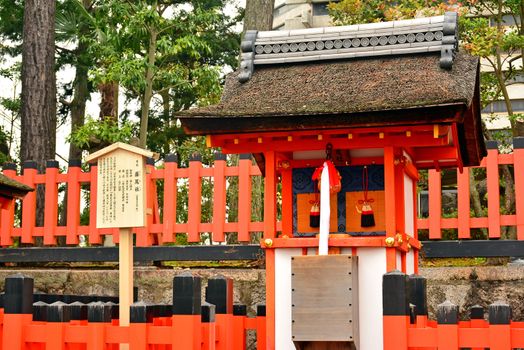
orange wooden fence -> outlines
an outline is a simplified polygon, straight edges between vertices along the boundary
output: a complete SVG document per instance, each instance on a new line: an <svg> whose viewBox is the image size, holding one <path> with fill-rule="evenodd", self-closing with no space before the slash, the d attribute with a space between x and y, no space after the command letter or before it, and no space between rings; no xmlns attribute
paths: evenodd
<svg viewBox="0 0 524 350"><path fill-rule="evenodd" d="M470 196L470 176L471 168L463 168L462 172L457 170L457 217L445 218L442 214L442 197L441 174L438 170L428 170L429 217L418 220L418 229L429 229L429 239L441 239L443 229L458 229L458 239L471 239L471 229L483 228L488 230L489 239L497 239L501 237L501 226L515 226L518 240L524 240L524 148L515 147L513 152L508 154L499 153L495 143L489 143L488 154L478 168L485 168L485 179L487 186L487 217L471 217ZM515 214L502 214L501 209L500 176L499 165L507 165L513 168L513 172L515 195Z"/></svg>
<svg viewBox="0 0 524 350"><path fill-rule="evenodd" d="M252 198L251 187L252 177L261 175L259 168L253 163L250 157L241 157L237 166L227 166L225 156L218 154L212 167L204 167L199 157L194 157L187 168L179 168L175 157L167 156L162 168L155 168L150 162L147 166L147 202L149 213L146 227L134 229L137 246L147 246L175 242L177 234L187 234L188 242L199 242L201 233L209 233L215 242L224 242L228 232L238 232L238 242L249 242L251 233L263 231L263 221L251 221L251 206ZM9 246L13 244L13 238L20 237L20 243L33 245L35 237L43 237L43 245L54 245L58 236L65 236L67 244L74 245L79 244L79 235L85 235L91 244L101 244L103 235L112 234L118 243L118 229L96 229L96 182L97 166L91 166L89 171L82 171L78 161L69 166L68 173L60 173L56 162L50 160L44 174L39 174L33 162L27 162L23 168L23 174L17 174L15 164L8 164L3 171L5 175L33 187L40 185L45 187L45 209L43 226L36 226L36 192L28 193L21 203L21 222L15 224L15 209L13 205L1 209L0 220L0 246ZM228 209L231 205L226 201L228 178L237 178L239 183L237 196L238 210L238 221L231 221L228 217ZM202 223L202 183L207 177L212 183L212 201L213 205L212 220ZM67 184L67 223L61 226L58 224L59 186ZM177 207L178 193L182 185L188 187L188 197L182 205L187 213L187 222L177 222ZM81 225L80 220L83 191L88 184L89 202L89 224ZM163 188L162 203L158 195L158 182L162 182Z"/></svg>
<svg viewBox="0 0 524 350"><path fill-rule="evenodd" d="M146 227L135 229L137 247L175 242L177 234L187 234L188 242L199 242L202 233L208 233L214 242L225 242L227 232L237 232L239 242L249 242L252 233L263 231L264 221L252 221L252 178L262 176L259 169L248 156L241 156L237 166L227 166L224 154L218 154L212 166L204 166L198 156L191 159L187 168L178 167L176 158L171 155L167 156L161 168L155 168L151 163L147 166L148 206L150 213ZM31 161L23 167L23 174L17 174L15 164L9 164L3 169L4 174L33 187L39 185L45 187L45 209L43 226L36 226L36 192L29 193L22 201L20 223L16 218L14 206L2 208L0 215L0 247L13 245L13 238L19 237L22 244L34 244L34 237L43 237L43 245L54 245L58 236L65 236L67 245L78 245L80 235L86 235L91 245L101 244L104 235L112 234L118 243L118 229L96 229L96 165L88 171L83 171L78 162L70 165L67 173L60 173L57 162L50 161L44 174L39 174ZM501 226L515 226L518 240L524 240L524 148L515 147L512 153L500 154L496 147L491 147L479 168L485 168L487 188L487 217L470 217L470 167L457 172L457 217L447 218L442 216L442 197L441 172L432 169L428 173L429 217L418 219L418 229L429 230L429 239L435 240L442 239L442 231L446 229L457 229L459 239L471 239L471 229L487 228L490 239L501 238ZM514 183L516 203L515 214L501 214L499 165L508 165L514 169ZM212 218L206 222L202 220L203 180L212 183ZM238 178L237 209L238 220L231 221L229 213L232 204L227 202L227 190L232 178ZM66 225L58 225L59 186L67 184ZM188 213L185 222L177 221L177 202L181 201L179 193L182 186L187 186L188 194L181 206ZM81 225L80 218L83 202L82 197L89 192L89 224ZM157 190L161 185L164 191L161 197ZM278 221L277 230L281 230L282 225Z"/></svg>
<svg viewBox="0 0 524 350"><path fill-rule="evenodd" d="M242 305L232 305L232 290L223 290L233 286L225 278L217 276L214 293L218 305L201 302L200 277L186 273L175 277L174 283L175 292L172 308L165 304L160 308L140 302L131 305L131 322L129 326L119 326L117 304L99 302L84 304L77 302L69 304L58 302L47 304L41 302L33 303L33 279L19 274L6 278L6 293L4 297L4 307L0 307L0 350L118 350L121 344L129 344L131 350L169 350L174 349L201 350L246 350L248 342L247 331L255 331L250 340L256 341L257 349L266 349L265 336L265 305L258 306L256 317L246 317L246 307ZM206 291L206 301L211 298Z"/></svg>
<svg viewBox="0 0 524 350"><path fill-rule="evenodd" d="M470 308L466 321L460 321L459 307L447 301L437 306L437 321L428 319L425 278L418 276L408 276L397 271L385 274L383 279L384 343L384 350L408 350L428 349L451 350L463 349L480 350L486 349L497 350L504 350L524 348L524 322L515 322L511 320L511 307L500 300L488 306L486 321L483 307L476 305ZM414 278L419 281L412 284ZM419 306L412 303L418 302Z"/></svg>

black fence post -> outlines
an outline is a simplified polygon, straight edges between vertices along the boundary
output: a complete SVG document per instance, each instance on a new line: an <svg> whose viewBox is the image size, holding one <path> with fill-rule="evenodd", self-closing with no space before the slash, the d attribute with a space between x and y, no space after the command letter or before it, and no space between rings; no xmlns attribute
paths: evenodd
<svg viewBox="0 0 524 350"><path fill-rule="evenodd" d="M202 339L203 349L211 348L211 344L215 345L216 341L216 324L215 305L204 302L201 307L201 320L203 329L202 334Z"/></svg>
<svg viewBox="0 0 524 350"><path fill-rule="evenodd" d="M246 337L247 333L245 327L245 322L247 315L247 309L246 305L240 305L236 304L238 305L233 305L233 331L235 336L233 338L234 345L234 349L245 350L246 348Z"/></svg>
<svg viewBox="0 0 524 350"><path fill-rule="evenodd" d="M488 314L490 333L490 347L494 346L496 345L498 349L511 349L511 331L510 326L512 314L510 306L506 303L502 301L498 301L488 306Z"/></svg>
<svg viewBox="0 0 524 350"><path fill-rule="evenodd" d="M233 314L233 284L232 279L219 275L208 280L208 285L206 289L206 302L216 305L216 314Z"/></svg>
<svg viewBox="0 0 524 350"><path fill-rule="evenodd" d="M410 319L410 309L408 295L408 287L409 279L407 275L399 271L393 271L383 275L382 295L383 301L383 317L384 337L383 341L385 350L388 350L388 344L395 342L396 346L395 349L407 349L407 335ZM393 334L395 335L395 340L389 337Z"/></svg>
<svg viewBox="0 0 524 350"><path fill-rule="evenodd" d="M190 272L185 272L180 275L174 277L173 284L173 339L177 339L178 348L183 349L187 349L200 348L202 336L201 323L201 278L197 276L193 276Z"/></svg>
<svg viewBox="0 0 524 350"><path fill-rule="evenodd" d="M458 349L458 330L459 310L458 306L452 303L448 300L445 301L437 306L437 325L439 337L438 338L438 348L449 348Z"/></svg>
<svg viewBox="0 0 524 350"><path fill-rule="evenodd" d="M428 317L427 294L427 282L425 277L418 275L413 274L409 276L409 302L414 305L414 320L411 320L413 324L416 320L417 316Z"/></svg>

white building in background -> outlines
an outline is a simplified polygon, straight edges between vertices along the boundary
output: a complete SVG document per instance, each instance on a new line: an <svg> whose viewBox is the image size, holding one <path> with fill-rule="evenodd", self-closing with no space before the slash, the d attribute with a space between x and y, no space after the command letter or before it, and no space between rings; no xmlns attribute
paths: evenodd
<svg viewBox="0 0 524 350"><path fill-rule="evenodd" d="M322 0L275 0L275 4L273 26L273 30L285 30L309 28L332 26L327 7L330 1ZM507 115L507 110L504 101L496 101L483 109L482 115L488 129L493 130L509 129L510 125ZM524 113L524 76L519 75L514 79L514 83L508 86L508 91L512 101L512 105L514 113ZM513 16L504 16L504 21L507 26L515 25ZM513 68L519 70L522 66L522 58L512 62ZM481 71L489 71L490 68L487 62L481 62ZM492 26L496 24L492 20Z"/></svg>

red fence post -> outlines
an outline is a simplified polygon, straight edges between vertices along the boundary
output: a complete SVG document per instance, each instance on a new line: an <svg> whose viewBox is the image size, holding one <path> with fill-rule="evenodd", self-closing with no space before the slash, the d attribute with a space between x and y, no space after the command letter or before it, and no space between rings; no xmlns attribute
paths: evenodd
<svg viewBox="0 0 524 350"><path fill-rule="evenodd" d="M100 230L96 228L97 204L97 189L98 185L97 180L97 171L98 167L96 163L92 163L94 164L90 164L90 213L89 220L89 244L101 244L102 242L100 235Z"/></svg>
<svg viewBox="0 0 524 350"><path fill-rule="evenodd" d="M431 169L432 170L428 170L428 186L429 208L429 239L441 239L441 215L442 217L441 208L441 174L439 171Z"/></svg>
<svg viewBox="0 0 524 350"><path fill-rule="evenodd" d="M65 331L65 325L71 321L71 310L70 306L62 302L59 301L52 304L48 305L47 309L46 330L46 349L53 350L62 350L66 349L65 338L64 339Z"/></svg>
<svg viewBox="0 0 524 350"><path fill-rule="evenodd" d="M173 278L173 306L172 329L173 349L179 349L196 350L201 349L201 338L202 334L201 317L201 280L199 276L194 276L189 272L185 272Z"/></svg>
<svg viewBox="0 0 524 350"><path fill-rule="evenodd" d="M226 192L226 179L225 175L226 163L226 155L219 152L216 152L214 158L214 184L213 203L212 236L212 240L216 242L225 242L225 237L224 228L225 224Z"/></svg>
<svg viewBox="0 0 524 350"><path fill-rule="evenodd" d="M79 176L81 172L81 161L77 159L69 160L69 164L67 178L67 206L66 210L67 214L67 223L66 244L71 245L75 245L79 243L78 234L78 228L80 225L80 196L81 188L79 180Z"/></svg>
<svg viewBox="0 0 524 350"><path fill-rule="evenodd" d="M136 234L136 247L144 247L151 246L153 241L151 235L151 227L153 223L154 215L154 203L157 199L156 198L156 183L151 174L154 168L154 158L146 158L146 177L145 181L146 199L146 222L144 227L136 228L133 230Z"/></svg>
<svg viewBox="0 0 524 350"><path fill-rule="evenodd" d="M483 327L485 322L484 319L484 311L483 307L478 305L475 305L470 308L470 324L471 328L479 328ZM476 347L472 347L471 350L484 350L484 348Z"/></svg>
<svg viewBox="0 0 524 350"><path fill-rule="evenodd" d="M147 324L152 322L152 312L151 307L147 305L143 302L137 302L132 304L130 308L129 342L129 350L140 350L149 349L148 341L147 336Z"/></svg>
<svg viewBox="0 0 524 350"><path fill-rule="evenodd" d="M410 318L409 301L407 291L409 280L407 275L399 271L395 270L387 273L383 276L383 334L384 350L408 350L408 331Z"/></svg>
<svg viewBox="0 0 524 350"><path fill-rule="evenodd" d="M89 304L87 310L88 314L88 325L87 329L88 335L88 340L86 350L106 350L106 339L105 341L106 332L105 327L111 324L111 307L101 302L94 302Z"/></svg>
<svg viewBox="0 0 524 350"><path fill-rule="evenodd" d="M257 315L256 319L257 325L256 333L257 341L257 350L265 350L266 348L266 305L257 305Z"/></svg>
<svg viewBox="0 0 524 350"><path fill-rule="evenodd" d="M514 178L515 184L515 197L517 236L517 240L524 240L524 137L518 137L513 139Z"/></svg>
<svg viewBox="0 0 524 350"><path fill-rule="evenodd" d="M35 188L35 191L28 193L24 198L22 208L22 223L21 243L34 243L34 231L36 224L36 203L37 189L35 183L37 172L37 164L33 161L25 161L22 166L22 175L24 183L29 186Z"/></svg>
<svg viewBox="0 0 524 350"><path fill-rule="evenodd" d="M33 288L33 279L21 274L17 274L6 277L5 281L4 307L4 328L3 330L4 336L2 340L2 349L7 350L27 350L28 348L24 338L24 327L28 325L32 320Z"/></svg>
<svg viewBox="0 0 524 350"><path fill-rule="evenodd" d="M165 157L164 170L164 185L163 222L162 243L170 243L174 242L175 234L176 217L177 195L177 181L176 174L178 158L175 154L169 154Z"/></svg>
<svg viewBox="0 0 524 350"><path fill-rule="evenodd" d="M437 307L437 346L438 350L455 350L459 349L458 342L458 306L453 304L449 301L446 301Z"/></svg>
<svg viewBox="0 0 524 350"><path fill-rule="evenodd" d="M208 285L206 289L206 302L210 303L215 305L217 330L217 350L229 350L233 349L233 337L235 336L233 332L233 287L232 280L223 276L216 276L208 280Z"/></svg>
<svg viewBox="0 0 524 350"><path fill-rule="evenodd" d="M500 238L500 199L498 159L498 145L496 141L487 141L488 154L486 164L487 185L488 205L488 226L489 238Z"/></svg>
<svg viewBox="0 0 524 350"><path fill-rule="evenodd" d="M46 162L45 181L45 196L44 219L44 245L56 245L56 235L55 237L58 217L58 189L57 178L59 167L58 161L53 160L49 160Z"/></svg>
<svg viewBox="0 0 524 350"><path fill-rule="evenodd" d="M216 342L215 305L207 303L203 303L201 307L202 312L201 316L202 328L202 350L215 350L216 346Z"/></svg>
<svg viewBox="0 0 524 350"><path fill-rule="evenodd" d="M510 328L511 316L511 310L509 305L503 302L499 301L490 305L488 310L489 316L489 346L490 350L504 350L511 349L511 332Z"/></svg>
<svg viewBox="0 0 524 350"><path fill-rule="evenodd" d="M193 154L189 160L189 177L188 181L189 183L188 206L188 242L200 242L200 234L199 230L201 221L201 184L200 169L203 167L201 162L202 158L200 154Z"/></svg>
<svg viewBox="0 0 524 350"><path fill-rule="evenodd" d="M247 315L247 309L246 305L233 305L233 319L232 323L233 329L233 345L232 349L237 350L246 350L246 332L245 323Z"/></svg>
<svg viewBox="0 0 524 350"><path fill-rule="evenodd" d="M239 167L238 206L238 242L250 242L249 226L251 219L251 210L252 186L251 171L252 163L251 154L247 153L248 154L240 154L238 169Z"/></svg>
<svg viewBox="0 0 524 350"><path fill-rule="evenodd" d="M461 172L457 169L458 211L458 239L469 239L471 235L470 234L470 175L469 168L464 167Z"/></svg>

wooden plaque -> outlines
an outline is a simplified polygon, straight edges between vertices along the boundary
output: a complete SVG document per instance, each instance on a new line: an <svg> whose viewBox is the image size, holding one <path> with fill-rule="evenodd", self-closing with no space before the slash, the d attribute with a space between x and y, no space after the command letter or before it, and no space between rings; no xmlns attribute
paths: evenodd
<svg viewBox="0 0 524 350"><path fill-rule="evenodd" d="M123 149L116 149L98 158L97 189L97 228L118 228L141 227L145 226L146 205L145 201L146 197L145 184L145 160L143 156Z"/></svg>
<svg viewBox="0 0 524 350"><path fill-rule="evenodd" d="M325 256L298 256L292 258L292 340L296 342L315 341L341 341L357 343L358 331L358 288L357 257L346 255L329 255Z"/></svg>

